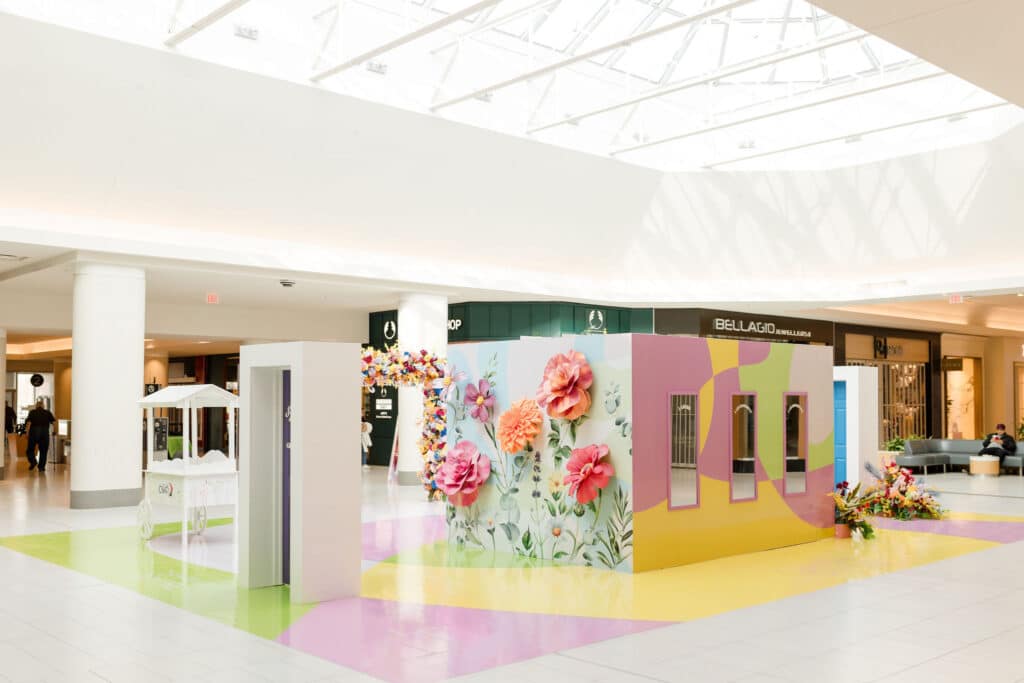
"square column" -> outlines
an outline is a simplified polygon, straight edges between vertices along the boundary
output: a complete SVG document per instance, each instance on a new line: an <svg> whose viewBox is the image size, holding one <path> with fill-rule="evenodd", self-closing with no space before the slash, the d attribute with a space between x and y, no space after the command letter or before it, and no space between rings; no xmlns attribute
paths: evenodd
<svg viewBox="0 0 1024 683"><path fill-rule="evenodd" d="M138 404L144 390L143 373L145 313L145 274L142 269L102 263L81 262L76 265L73 295L72 350L72 413L74 417L74 450L72 455L70 504L71 508L94 508L136 505L142 498L141 410Z"/></svg>
<svg viewBox="0 0 1024 683"><path fill-rule="evenodd" d="M427 294L405 294L400 297L398 315L399 347L401 351L414 351L425 350L442 357L447 354L447 322L448 304L447 297ZM398 481L400 485L420 485L419 473L423 467L423 461L419 446L422 429L423 405L423 388L419 386L398 387L398 401L399 405L396 435L399 440Z"/></svg>

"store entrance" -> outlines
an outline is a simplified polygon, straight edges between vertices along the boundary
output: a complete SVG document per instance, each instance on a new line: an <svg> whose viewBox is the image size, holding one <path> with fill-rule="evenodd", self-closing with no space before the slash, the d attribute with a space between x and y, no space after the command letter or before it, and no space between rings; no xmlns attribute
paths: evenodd
<svg viewBox="0 0 1024 683"><path fill-rule="evenodd" d="M944 357L942 362L945 403L945 439L979 439L984 437L983 412L982 359L970 357Z"/></svg>
<svg viewBox="0 0 1024 683"><path fill-rule="evenodd" d="M1014 362L1014 423L1010 427L1010 431L1020 440L1024 440L1024 363L1020 362Z"/></svg>

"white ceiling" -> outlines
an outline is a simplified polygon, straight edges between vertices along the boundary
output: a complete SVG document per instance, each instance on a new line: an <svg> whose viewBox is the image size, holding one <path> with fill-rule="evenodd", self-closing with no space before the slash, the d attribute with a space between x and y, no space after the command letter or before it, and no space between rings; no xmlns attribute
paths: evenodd
<svg viewBox="0 0 1024 683"><path fill-rule="evenodd" d="M18 269L32 268L34 264L67 252L67 249L24 243L19 243L0 241L0 282L5 274Z"/></svg>
<svg viewBox="0 0 1024 683"><path fill-rule="evenodd" d="M1017 0L861 0L854 2L847 0L813 0L817 6L877 35L895 45L1009 101L1024 106L1024 82L1019 68L1024 61L1024 42L1020 40L1024 27L1024 3Z"/></svg>
<svg viewBox="0 0 1024 683"><path fill-rule="evenodd" d="M0 0L0 10L364 99L661 170L829 168L991 139L1024 120L1024 112L979 87L978 68L960 68L960 58L977 44L998 44L990 32L972 32L913 55L920 42L889 20L954 0L915 0L911 2L809 2L805 0L351 0L235 0L105 0L85 4L77 0L52 0L46 3ZM1006 19L988 3L956 1L986 15L986 28ZM234 10L195 33L186 30L223 6ZM951 12L941 20L949 29L963 12ZM1011 20L997 32L1015 42ZM934 55L937 63L968 80L946 73L924 60ZM985 47L985 58L1009 49ZM850 22L858 22L883 36L868 34ZM906 6L901 16L887 7ZM945 60L951 44L957 55Z"/></svg>

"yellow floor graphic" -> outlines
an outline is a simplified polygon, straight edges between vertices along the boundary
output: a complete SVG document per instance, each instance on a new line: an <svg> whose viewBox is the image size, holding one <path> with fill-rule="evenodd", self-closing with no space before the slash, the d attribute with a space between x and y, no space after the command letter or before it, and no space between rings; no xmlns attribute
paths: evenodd
<svg viewBox="0 0 1024 683"><path fill-rule="evenodd" d="M426 566L408 563L380 563L363 574L363 597L413 603L559 615L644 620L685 621L750 606L987 549L1000 544L976 539L901 531L880 530L871 541L830 539L786 548L726 558L663 570L632 574L570 566L473 568L449 566Z"/></svg>

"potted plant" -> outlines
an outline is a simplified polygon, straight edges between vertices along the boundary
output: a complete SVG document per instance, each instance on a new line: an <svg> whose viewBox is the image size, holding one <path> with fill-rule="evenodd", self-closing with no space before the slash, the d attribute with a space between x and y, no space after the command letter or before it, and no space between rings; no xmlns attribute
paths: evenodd
<svg viewBox="0 0 1024 683"><path fill-rule="evenodd" d="M836 485L836 489L829 494L832 498L835 505L835 534L837 538L850 538L853 532L860 532L863 538L868 539L872 538L874 534L874 529L867 521L865 513L870 504L870 500L860 495L860 483L851 490L848 482L844 481Z"/></svg>

